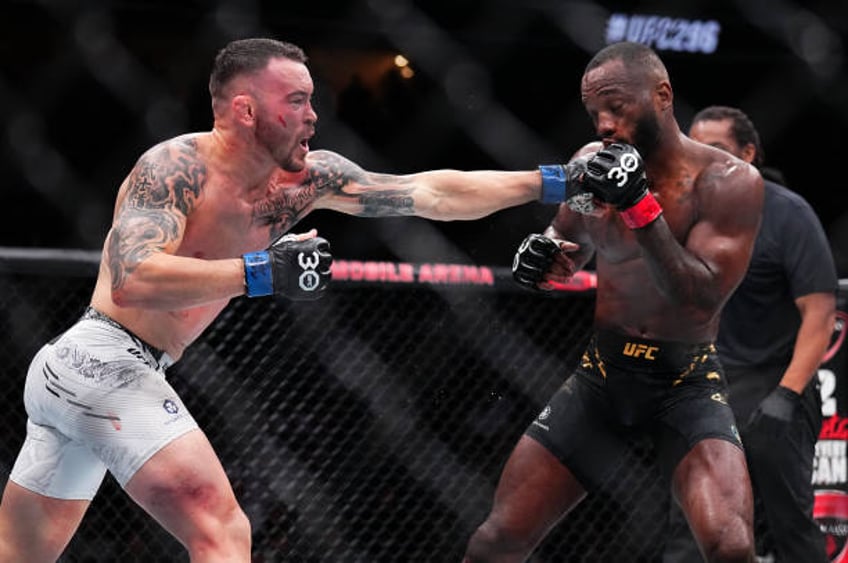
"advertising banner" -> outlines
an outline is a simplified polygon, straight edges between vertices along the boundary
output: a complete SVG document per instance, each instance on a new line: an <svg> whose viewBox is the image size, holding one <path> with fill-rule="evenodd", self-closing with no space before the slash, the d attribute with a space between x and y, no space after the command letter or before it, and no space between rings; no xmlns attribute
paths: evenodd
<svg viewBox="0 0 848 563"><path fill-rule="evenodd" d="M843 342L848 321L848 315L842 306L838 314L834 340L818 373L821 384L823 423L817 444L814 464L813 481L816 490L815 494L814 515L826 536L826 547L830 563L848 563L848 457L846 453L848 446L848 386L846 379L846 352Z"/></svg>

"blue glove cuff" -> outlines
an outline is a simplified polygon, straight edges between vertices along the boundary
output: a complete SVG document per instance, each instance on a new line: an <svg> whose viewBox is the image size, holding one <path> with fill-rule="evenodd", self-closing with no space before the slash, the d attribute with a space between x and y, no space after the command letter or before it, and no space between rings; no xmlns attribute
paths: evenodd
<svg viewBox="0 0 848 563"><path fill-rule="evenodd" d="M267 251L259 251L243 255L245 275L246 296L251 297L256 297L265 296L273 294L273 277L270 256Z"/></svg>
<svg viewBox="0 0 848 563"><path fill-rule="evenodd" d="M565 172L562 165L541 165L539 168L542 178L542 192L541 201L544 203L560 203L566 201L566 179Z"/></svg>

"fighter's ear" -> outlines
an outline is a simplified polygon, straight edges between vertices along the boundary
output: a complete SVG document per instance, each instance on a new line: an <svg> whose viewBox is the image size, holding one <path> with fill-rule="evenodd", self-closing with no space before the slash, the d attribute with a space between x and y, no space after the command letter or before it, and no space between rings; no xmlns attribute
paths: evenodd
<svg viewBox="0 0 848 563"><path fill-rule="evenodd" d="M255 101L249 94L240 94L233 97L231 101L231 108L236 120L246 125L253 125L255 122Z"/></svg>
<svg viewBox="0 0 848 563"><path fill-rule="evenodd" d="M654 95L660 109L663 110L670 108L673 103L673 92L670 84L667 80L663 80L658 82L655 88Z"/></svg>
<svg viewBox="0 0 848 563"><path fill-rule="evenodd" d="M747 143L742 146L739 153L739 157L743 160L748 163L753 163L756 155L756 146L752 143Z"/></svg>

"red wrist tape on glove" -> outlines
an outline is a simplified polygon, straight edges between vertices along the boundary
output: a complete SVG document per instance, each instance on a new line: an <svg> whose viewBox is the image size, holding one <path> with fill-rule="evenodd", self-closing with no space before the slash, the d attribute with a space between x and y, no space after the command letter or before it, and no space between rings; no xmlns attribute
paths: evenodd
<svg viewBox="0 0 848 563"><path fill-rule="evenodd" d="M621 217L627 226L631 229L636 229L641 228L649 224L659 217L663 211L661 207L649 190L635 205L620 212Z"/></svg>

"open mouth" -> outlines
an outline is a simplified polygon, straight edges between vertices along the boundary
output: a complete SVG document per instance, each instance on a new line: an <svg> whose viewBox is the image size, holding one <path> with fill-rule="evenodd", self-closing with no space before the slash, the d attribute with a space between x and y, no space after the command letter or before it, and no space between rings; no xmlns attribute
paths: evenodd
<svg viewBox="0 0 848 563"><path fill-rule="evenodd" d="M299 145L304 151L309 152L309 142L311 138L316 134L313 128L309 128L306 132L305 136L299 140Z"/></svg>

